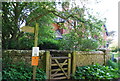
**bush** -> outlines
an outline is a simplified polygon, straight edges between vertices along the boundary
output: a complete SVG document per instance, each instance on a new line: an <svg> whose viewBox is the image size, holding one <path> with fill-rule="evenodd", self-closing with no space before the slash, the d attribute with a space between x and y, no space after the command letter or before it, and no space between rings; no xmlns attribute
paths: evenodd
<svg viewBox="0 0 120 81"><path fill-rule="evenodd" d="M2 65L2 69L3 67L2 72L2 77L3 81L23 81L21 80L27 81L25 80L30 81L31 81L33 72L33 69L31 65L24 62L22 61L24 60L18 60L21 62L13 62L13 58L10 57L5 55L4 53L3 56L2 62L3 60ZM40 80L39 81L47 78L46 77L44 70L43 72L43 69L41 69L37 68L36 72L37 72L36 76L36 80Z"/></svg>
<svg viewBox="0 0 120 81"><path fill-rule="evenodd" d="M2 77L3 81L5 80L6 81L20 81L22 80L27 81L25 80L30 81L31 81L32 77L32 72L33 74L32 70L33 72L32 66L27 66L23 63L17 63L19 64L15 63L17 64L8 64L5 66L4 67L2 73ZM42 80L46 79L45 73L42 69L38 69L37 67L36 73L37 72L36 76L36 80L39 80L37 81Z"/></svg>
<svg viewBox="0 0 120 81"><path fill-rule="evenodd" d="M63 50L71 50L84 51L88 51L95 50L97 47L98 49L99 43L98 41L94 39L80 38L81 37L77 38L73 35L75 34L71 35L68 34L64 36L63 39L61 39L60 43L62 51Z"/></svg>
<svg viewBox="0 0 120 81"><path fill-rule="evenodd" d="M116 47L113 47L112 50L112 52L115 52L120 51L120 48Z"/></svg>
<svg viewBox="0 0 120 81"><path fill-rule="evenodd" d="M118 63L111 61L113 60L108 60L107 62L107 66L112 66L112 68L118 68Z"/></svg>
<svg viewBox="0 0 120 81"><path fill-rule="evenodd" d="M77 69L75 75L72 77L75 79L90 79L88 80L97 79L112 79L119 78L120 71L119 73L117 68L115 69L111 68L113 67L104 66L97 64L95 65L91 65L87 66L77 67Z"/></svg>
<svg viewBox="0 0 120 81"><path fill-rule="evenodd" d="M50 49L54 49L59 50L60 48L59 41L58 40L50 39L42 39L40 44L39 45L39 46L41 50Z"/></svg>

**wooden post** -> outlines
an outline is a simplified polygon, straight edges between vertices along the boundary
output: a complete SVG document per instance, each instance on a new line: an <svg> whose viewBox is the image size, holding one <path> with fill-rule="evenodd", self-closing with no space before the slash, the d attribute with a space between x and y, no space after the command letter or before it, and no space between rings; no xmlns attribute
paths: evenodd
<svg viewBox="0 0 120 81"><path fill-rule="evenodd" d="M68 79L70 79L71 69L71 54L69 52L68 57L69 57L68 62Z"/></svg>
<svg viewBox="0 0 120 81"><path fill-rule="evenodd" d="M72 74L75 74L76 68L76 53L77 52L73 51L72 56Z"/></svg>
<svg viewBox="0 0 120 81"><path fill-rule="evenodd" d="M50 72L50 63L49 65L50 61L50 52L48 51L46 51L46 75L48 80L50 76L49 70Z"/></svg>
<svg viewBox="0 0 120 81"><path fill-rule="evenodd" d="M36 24L35 31L34 29L35 35L34 46L37 47L38 41L38 36L39 24L37 22Z"/></svg>
<svg viewBox="0 0 120 81"><path fill-rule="evenodd" d="M108 55L109 51L108 49L104 51L104 65L106 65L106 59L107 61L106 56Z"/></svg>
<svg viewBox="0 0 120 81"><path fill-rule="evenodd" d="M102 65L106 65L106 57L105 59L106 54L105 51L103 56L104 60L104 64Z"/></svg>
<svg viewBox="0 0 120 81"><path fill-rule="evenodd" d="M34 47L37 47L38 41L38 32L39 26L37 22L35 28L34 32L35 36L34 41ZM37 66L33 66L33 81L35 81L36 77L36 72Z"/></svg>
<svg viewBox="0 0 120 81"><path fill-rule="evenodd" d="M50 55L50 51L49 53L49 79L52 79L51 74L51 68L52 60Z"/></svg>

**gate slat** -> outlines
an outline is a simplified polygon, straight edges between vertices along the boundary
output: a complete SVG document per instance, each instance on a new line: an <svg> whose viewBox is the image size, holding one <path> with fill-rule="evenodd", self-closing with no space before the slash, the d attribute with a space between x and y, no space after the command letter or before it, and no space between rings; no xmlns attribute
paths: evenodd
<svg viewBox="0 0 120 81"><path fill-rule="evenodd" d="M70 59L70 57L51 57L51 59Z"/></svg>
<svg viewBox="0 0 120 81"><path fill-rule="evenodd" d="M64 73L60 73L56 74L53 74L51 75L52 77L64 75Z"/></svg>
<svg viewBox="0 0 120 81"><path fill-rule="evenodd" d="M67 78L68 76L63 69L57 60L55 59L56 62L62 71L65 75Z"/></svg>
<svg viewBox="0 0 120 81"><path fill-rule="evenodd" d="M68 77L60 77L58 78L53 78L56 79L66 79Z"/></svg>
<svg viewBox="0 0 120 81"><path fill-rule="evenodd" d="M51 70L51 72L57 71L61 71L61 69L55 69ZM69 68L63 68L63 70L67 70Z"/></svg>
<svg viewBox="0 0 120 81"><path fill-rule="evenodd" d="M61 67L65 66L63 64L65 64L67 62L67 58L63 63L61 66ZM58 70L54 73L57 74L59 71Z"/></svg>
<svg viewBox="0 0 120 81"><path fill-rule="evenodd" d="M68 65L68 63L63 63L65 64L62 63L58 63L61 65ZM51 64L51 66L60 66L57 64Z"/></svg>

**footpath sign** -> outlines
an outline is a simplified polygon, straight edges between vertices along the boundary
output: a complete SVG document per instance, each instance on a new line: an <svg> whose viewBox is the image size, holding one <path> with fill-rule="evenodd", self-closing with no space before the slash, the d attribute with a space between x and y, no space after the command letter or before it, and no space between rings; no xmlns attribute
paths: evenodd
<svg viewBox="0 0 120 81"><path fill-rule="evenodd" d="M39 57L39 47L33 47L32 50L32 61L31 65L36 66L38 65Z"/></svg>
<svg viewBox="0 0 120 81"><path fill-rule="evenodd" d="M33 47L32 50L32 60L31 65L36 66L38 65L39 57L39 47Z"/></svg>
<svg viewBox="0 0 120 81"><path fill-rule="evenodd" d="M32 56L39 56L39 47L33 47L32 50Z"/></svg>
<svg viewBox="0 0 120 81"><path fill-rule="evenodd" d="M32 33L34 33L34 27L26 26L24 26L20 28L21 30L22 31Z"/></svg>
<svg viewBox="0 0 120 81"><path fill-rule="evenodd" d="M38 65L39 59L39 47L37 47L38 41L38 34L39 26L37 22L35 28L33 27L28 26L24 26L20 28L22 31L30 33L34 33L35 34L34 38L35 36L34 41L34 46L32 50L32 60L31 64L33 67L33 81L35 81L36 77L36 70Z"/></svg>

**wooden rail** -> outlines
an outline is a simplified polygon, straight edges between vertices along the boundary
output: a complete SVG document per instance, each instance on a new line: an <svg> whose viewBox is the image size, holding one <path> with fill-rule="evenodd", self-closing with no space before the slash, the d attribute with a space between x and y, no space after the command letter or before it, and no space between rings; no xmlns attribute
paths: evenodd
<svg viewBox="0 0 120 81"><path fill-rule="evenodd" d="M61 69L52 69L51 72L57 71L61 71ZM63 70L67 70L69 68L63 68Z"/></svg>
<svg viewBox="0 0 120 81"><path fill-rule="evenodd" d="M72 57L51 57L51 59L70 59Z"/></svg>

